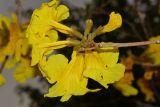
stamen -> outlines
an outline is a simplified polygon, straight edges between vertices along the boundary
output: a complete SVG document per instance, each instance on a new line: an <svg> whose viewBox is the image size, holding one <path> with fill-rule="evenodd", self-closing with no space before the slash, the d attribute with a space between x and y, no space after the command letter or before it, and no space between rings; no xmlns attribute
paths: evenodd
<svg viewBox="0 0 160 107"><path fill-rule="evenodd" d="M96 36L100 35L103 29L102 25L101 27L100 25L92 34L93 34L92 37L93 40Z"/></svg>
<svg viewBox="0 0 160 107"><path fill-rule="evenodd" d="M93 25L93 21L91 19L87 19L89 20L86 20L86 28L84 34L85 37L89 34L91 30Z"/></svg>

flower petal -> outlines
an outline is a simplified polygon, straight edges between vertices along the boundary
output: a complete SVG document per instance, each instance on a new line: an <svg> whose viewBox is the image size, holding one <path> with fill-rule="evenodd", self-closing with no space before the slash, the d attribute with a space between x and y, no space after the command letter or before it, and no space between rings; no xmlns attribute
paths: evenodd
<svg viewBox="0 0 160 107"><path fill-rule="evenodd" d="M58 55L54 55L50 57L49 58L46 62L42 64L40 62L39 67L44 77L46 77L46 78L50 83L54 83L61 78L60 76L63 70L67 65L68 63L68 59L64 56L60 54L56 54Z"/></svg>
<svg viewBox="0 0 160 107"><path fill-rule="evenodd" d="M43 43L38 45L34 44L32 46L32 60L31 64L32 66L37 64L38 62L39 64L40 59L41 61L44 56L45 55L51 54L53 51L53 50L62 48L68 46L72 44L74 44L74 42L70 41L56 41L58 42L48 43Z"/></svg>
<svg viewBox="0 0 160 107"><path fill-rule="evenodd" d="M108 88L107 84L114 83L114 82L119 80L123 77L124 73L125 70L123 65L121 64L115 64L114 66L108 67L106 68L105 64L104 64L99 55L97 52L92 52L90 53L86 53L85 57L86 67L85 71L84 72L84 76L85 76L94 80L98 82L106 88Z"/></svg>
<svg viewBox="0 0 160 107"><path fill-rule="evenodd" d="M31 66L33 66L37 64L39 62L40 58L40 50L38 46L39 45L33 45L32 48L32 55Z"/></svg>
<svg viewBox="0 0 160 107"><path fill-rule="evenodd" d="M64 5L61 5L57 7L57 13L55 15L55 19L58 23L59 22L68 18L69 16L69 8Z"/></svg>
<svg viewBox="0 0 160 107"><path fill-rule="evenodd" d="M121 93L125 96L137 95L138 94L138 90L131 85L122 83L118 83L114 84L114 87L120 91L121 91Z"/></svg>
<svg viewBox="0 0 160 107"><path fill-rule="evenodd" d="M110 32L118 28L122 25L122 18L120 14L118 13L112 12L110 15L109 21L108 24L105 25L102 31L103 33Z"/></svg>
<svg viewBox="0 0 160 107"><path fill-rule="evenodd" d="M29 79L37 76L38 74L35 69L35 68L30 66L30 60L26 59L21 59L21 63L16 69L13 75L14 79L18 82L20 83L24 83Z"/></svg>
<svg viewBox="0 0 160 107"><path fill-rule="evenodd" d="M105 52L99 52L99 54L103 62L106 66L113 66L117 63L119 56L119 54L118 49L115 49L111 48L113 49L108 48L107 50L107 48L103 51Z"/></svg>
<svg viewBox="0 0 160 107"><path fill-rule="evenodd" d="M101 83L104 87L106 83L108 84L113 83L121 79L124 75L125 68L124 65L120 64L116 64L116 65L111 67L107 67L107 71L103 73L103 81L102 79Z"/></svg>

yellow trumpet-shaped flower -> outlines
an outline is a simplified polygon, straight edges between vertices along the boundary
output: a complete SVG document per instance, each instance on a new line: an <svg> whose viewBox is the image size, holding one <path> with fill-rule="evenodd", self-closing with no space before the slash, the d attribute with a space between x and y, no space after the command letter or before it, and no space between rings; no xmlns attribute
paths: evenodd
<svg viewBox="0 0 160 107"><path fill-rule="evenodd" d="M52 21L54 21L59 22L64 20L68 18L69 14L69 9L64 5L59 5L59 1L61 0L52 0L52 1L48 3L43 3L41 7L41 8L35 10L33 13L30 24L28 27L27 34L28 38L29 36L30 41L34 41L37 39L41 38L45 38L49 30L50 31L52 29L52 25L51 27ZM32 43L34 42L30 42ZM55 36L56 38L56 35Z"/></svg>
<svg viewBox="0 0 160 107"><path fill-rule="evenodd" d="M6 82L6 81L2 74L0 74L0 86L4 85Z"/></svg>
<svg viewBox="0 0 160 107"><path fill-rule="evenodd" d="M56 55L51 57L41 69L45 74L46 77L50 83L54 83L56 84L49 89L49 93L44 96L49 97L53 97L62 96L61 101L66 101L73 95L83 95L90 91L98 91L96 90L90 90L87 88L86 88L88 81L88 79L87 78L83 76L84 62L84 58L83 54L77 54L74 52L72 56L72 60L71 60L68 65L68 60L62 55ZM52 67L53 62L56 66ZM52 68L53 70L53 71L51 70ZM58 61L59 59L59 63Z"/></svg>
<svg viewBox="0 0 160 107"><path fill-rule="evenodd" d="M44 60L39 66L42 73L45 78L51 83L55 83L56 84L49 89L49 93L44 96L49 97L53 97L62 96L61 101L66 101L73 95L83 95L88 92L93 92L98 91L98 89L94 90L91 90L87 88L88 78L90 78L98 82L104 86L105 88L109 88L108 87L107 85L119 80L119 79L123 77L124 67L122 64L117 64L117 58L113 58L112 56L118 55L117 52L101 52L103 53L92 52L78 53L74 50L71 61L70 61L68 65L68 60L62 55L60 54L52 56L46 61ZM108 60L110 60L112 64L109 63ZM107 62L106 60L103 59L107 59Z"/></svg>
<svg viewBox="0 0 160 107"><path fill-rule="evenodd" d="M57 23L66 19L69 17L69 9L64 5L59 5L59 1L61 0L54 0L48 3L43 3L41 7L42 8L36 9L33 13L32 18L29 26L28 27L27 32L27 36L29 40L29 41L32 45L32 64L30 65L34 65L38 63L41 58L43 54L39 51L44 51L39 45L43 46L41 45L45 44L44 45L47 43L52 43L58 40L58 34L56 30L54 30L54 28L55 26L60 28L59 26L59 25L63 27L60 27L62 28L65 26L61 24L56 25L58 24ZM68 27L67 27L68 29L70 28ZM61 30L62 32L62 29Z"/></svg>

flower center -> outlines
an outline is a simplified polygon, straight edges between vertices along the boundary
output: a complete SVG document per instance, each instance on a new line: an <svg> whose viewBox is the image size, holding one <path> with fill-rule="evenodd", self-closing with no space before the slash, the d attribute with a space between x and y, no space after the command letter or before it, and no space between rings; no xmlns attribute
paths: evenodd
<svg viewBox="0 0 160 107"><path fill-rule="evenodd" d="M95 42L94 41L92 37L92 33L91 33L87 35L84 35L82 40L81 41L81 47L80 45L79 50L80 52L89 51L93 50L97 47Z"/></svg>

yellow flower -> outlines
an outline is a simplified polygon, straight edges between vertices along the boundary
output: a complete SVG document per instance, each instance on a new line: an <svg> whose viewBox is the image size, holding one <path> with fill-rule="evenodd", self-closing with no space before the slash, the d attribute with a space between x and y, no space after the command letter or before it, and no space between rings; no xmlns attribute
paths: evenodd
<svg viewBox="0 0 160 107"><path fill-rule="evenodd" d="M153 44L149 45L149 48L147 50L147 52L148 56L152 58L154 62L154 63L159 64L160 64L160 58L159 60L160 56L160 49L159 51L160 47L160 44ZM158 36L150 38L150 40L160 40L160 36Z"/></svg>
<svg viewBox="0 0 160 107"><path fill-rule="evenodd" d="M45 52L45 49L40 46L42 46L48 43L52 43L57 41L58 37L58 34L56 30L54 30L54 26L52 25L56 25L53 23L57 23L66 19L69 17L69 8L64 5L59 5L59 1L61 0L52 0L51 2L47 3L43 3L41 7L41 8L35 10L33 13L31 21L26 33L30 43L32 44L32 60L31 65L36 65L38 63ZM63 43L61 44L65 46L63 46L61 47L59 44L58 48L62 48L62 47L67 46ZM55 48L51 49L52 50ZM61 30L62 32L62 29Z"/></svg>
<svg viewBox="0 0 160 107"><path fill-rule="evenodd" d="M70 61L68 65L68 60L64 56L60 54L52 56L46 61L44 60L39 66L41 71L43 75L49 82L53 84L55 83L56 84L49 89L49 93L44 96L51 97L53 97L62 96L61 101L66 101L73 95L83 95L87 93L88 92L93 92L98 91L98 89L94 90L91 90L87 88L88 78L90 78L98 82L104 86L106 88L108 88L107 84L110 84L118 80L123 77L124 67L122 64L117 64L118 56L118 52L116 51L112 52L108 52L111 49L108 49L107 52L101 52L97 53L98 52L92 52L78 53L75 51L73 52L71 61ZM115 57L112 56L117 56ZM110 61L111 63L108 62Z"/></svg>
<svg viewBox="0 0 160 107"><path fill-rule="evenodd" d="M46 65L41 66L42 73L43 72L44 72L47 79L50 83L54 83L56 84L49 89L49 93L44 96L50 97L53 97L62 96L61 101L66 101L73 95L83 95L90 91L97 91L95 90L90 90L87 88L86 88L88 81L88 79L87 78L83 76L84 62L84 58L83 54L76 54L76 52L74 52L72 56L72 60L71 60L68 65L68 60L64 56L60 54L52 56L45 64ZM53 64L54 62L54 66L52 66ZM53 71L51 70L52 68L53 70Z"/></svg>
<svg viewBox="0 0 160 107"><path fill-rule="evenodd" d="M6 81L2 74L0 74L0 86L4 85L6 82Z"/></svg>
<svg viewBox="0 0 160 107"><path fill-rule="evenodd" d="M98 91L100 89L91 90L87 88L88 78L92 79L98 82L106 88L108 88L108 84L111 84L119 80L123 77L125 69L122 64L117 63L119 54L117 49L110 47L105 48L99 47L103 44L109 44L107 43L95 43L94 38L99 35L116 29L120 27L122 23L122 19L120 14L113 12L111 13L110 18L108 24L107 24L96 29L94 32L90 33L93 24L92 20L86 20L86 28L83 36L80 32L79 32L58 22L66 19L69 15L67 6L62 5L58 5L59 0L53 0L48 3L44 3L41 8L37 9L33 12L32 19L27 31L27 36L29 40L32 45L32 65L38 64L39 68L41 71L43 76L52 84L54 84L49 90L49 92L44 96L49 97L55 97L62 96L61 101L66 101L73 95L83 95L88 92ZM54 55L47 57L48 53L55 49L66 47L66 46L73 47L74 50L72 56L70 63L67 58L60 54ZM57 31L68 35L77 37L77 40L70 38L72 39L61 41L57 41L58 36ZM53 30L52 36L49 35L48 32L52 32ZM52 40L49 38L51 37L55 38Z"/></svg>
<svg viewBox="0 0 160 107"><path fill-rule="evenodd" d="M18 22L17 16L14 13L12 16L12 20L9 30L10 34L9 37L9 41L5 47L4 47L2 51L4 52L1 52L7 56L9 56L14 57L12 58L16 61L14 62L18 62L20 59L21 55L26 55L28 51L29 47L28 41L24 35L23 32L21 32L20 26Z"/></svg>
<svg viewBox="0 0 160 107"><path fill-rule="evenodd" d="M121 91L121 93L125 96L137 95L138 94L138 90L132 86L132 82L134 79L133 74L130 70L129 72L125 72L124 77L117 82L116 82L113 84L116 89L120 91Z"/></svg>
<svg viewBox="0 0 160 107"><path fill-rule="evenodd" d="M118 81L113 84L114 87L118 90L125 96L137 95L138 94L138 90L134 87L133 88L132 83L134 79L134 77L132 72L132 68L134 63L133 56L131 55L127 57L128 58L123 57L120 59L120 63L124 64L126 69L125 74L124 72L124 77L122 78Z"/></svg>
<svg viewBox="0 0 160 107"><path fill-rule="evenodd" d="M16 81L20 83L23 83L27 81L28 79L33 78L38 75L37 71L36 71L35 67L31 67L30 64L30 60L29 59L21 58L20 63L20 64L15 70L13 76Z"/></svg>
<svg viewBox="0 0 160 107"><path fill-rule="evenodd" d="M33 13L30 24L28 27L27 32L27 36L29 39L31 43L38 42L39 38L40 39L46 40L43 42L48 41L49 41L49 39L53 38L53 40L56 40L57 39L57 35L53 34L55 35L48 35L49 31L52 31L53 27L52 26L52 21L55 22L53 21L59 22L64 20L68 18L69 14L69 9L64 5L58 5L60 0L53 0L49 3L43 3L41 7L40 8L35 10ZM54 32L56 32L55 30ZM35 42L32 42L33 41Z"/></svg>

